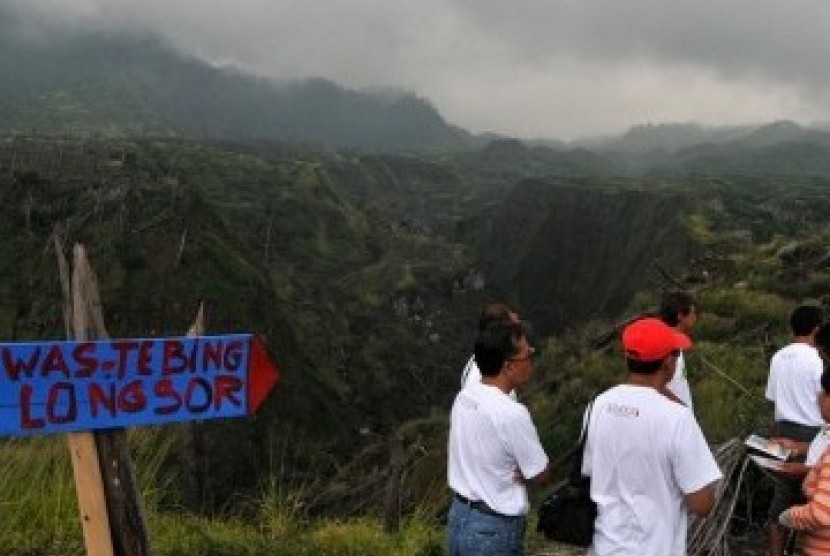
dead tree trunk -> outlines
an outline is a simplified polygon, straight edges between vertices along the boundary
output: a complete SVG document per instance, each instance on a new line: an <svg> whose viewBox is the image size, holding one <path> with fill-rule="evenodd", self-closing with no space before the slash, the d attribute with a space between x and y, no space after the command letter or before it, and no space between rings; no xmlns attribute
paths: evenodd
<svg viewBox="0 0 830 556"><path fill-rule="evenodd" d="M400 499L401 481L405 457L405 453L402 435L398 432L394 432L390 439L390 461L384 498L384 506L383 510L384 518L384 531L388 533L395 533L399 531L400 509Z"/></svg>

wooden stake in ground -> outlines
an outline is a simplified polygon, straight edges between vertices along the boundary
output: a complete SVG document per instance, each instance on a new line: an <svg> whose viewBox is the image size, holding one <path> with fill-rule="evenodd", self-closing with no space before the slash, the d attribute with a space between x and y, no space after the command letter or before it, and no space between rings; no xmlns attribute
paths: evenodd
<svg viewBox="0 0 830 556"><path fill-rule="evenodd" d="M85 544L88 555L113 556L113 547L105 496L94 435L89 432L69 433L68 439ZM68 340L74 337L75 320L70 278L62 241L56 233L53 237L64 298L64 320ZM82 330L86 328L84 320L78 320Z"/></svg>
<svg viewBox="0 0 830 556"><path fill-rule="evenodd" d="M76 483L87 551L90 556L148 556L150 552L144 514L127 443L126 434L122 428L91 433L77 433L70 435L70 444L73 456L73 467L76 471ZM90 266L83 246L75 245L73 255L73 271L71 283L71 319L65 318L67 329L76 340L95 340L107 337L95 275ZM56 235L55 243L64 294L68 291L68 270L61 241ZM65 309L70 306L65 300Z"/></svg>

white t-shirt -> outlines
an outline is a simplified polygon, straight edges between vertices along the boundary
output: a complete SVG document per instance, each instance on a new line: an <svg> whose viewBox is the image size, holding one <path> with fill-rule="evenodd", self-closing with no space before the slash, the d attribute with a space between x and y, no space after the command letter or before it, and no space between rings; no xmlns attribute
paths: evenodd
<svg viewBox="0 0 830 556"><path fill-rule="evenodd" d="M804 343L793 343L777 351L771 361L766 391L766 398L775 403L774 417L775 421L785 421L808 426L820 426L824 424L818 406L818 395L822 390L820 381L823 370L823 364L816 348Z"/></svg>
<svg viewBox="0 0 830 556"><path fill-rule="evenodd" d="M681 350L676 362L675 372L672 378L667 384L667 388L675 394L688 408L693 410L692 397L689 383L686 376L684 353Z"/></svg>
<svg viewBox="0 0 830 556"><path fill-rule="evenodd" d="M482 376L480 370L476 364L474 356L471 356L467 363L462 371L461 382L461 389L465 388L471 384L480 384ZM514 389L508 394L513 400L517 400L517 395Z"/></svg>
<svg viewBox="0 0 830 556"><path fill-rule="evenodd" d="M514 516L525 515L529 508L527 493L524 484L516 480L515 474L518 469L524 478L532 478L544 471L548 464L548 458L542 447L529 413L525 406L513 400L499 388L479 383L468 385L458 393L451 411L448 454L448 484L453 491L471 500L482 500L492 509L502 514Z"/></svg>
<svg viewBox="0 0 830 556"><path fill-rule="evenodd" d="M603 393L595 400L591 414L583 461L583 474L591 476L591 498L599 505L593 541L588 554L598 556L685 556L688 515L684 495L693 493L720 479L722 475L697 422L690 409L672 401L650 387L620 385Z"/></svg>

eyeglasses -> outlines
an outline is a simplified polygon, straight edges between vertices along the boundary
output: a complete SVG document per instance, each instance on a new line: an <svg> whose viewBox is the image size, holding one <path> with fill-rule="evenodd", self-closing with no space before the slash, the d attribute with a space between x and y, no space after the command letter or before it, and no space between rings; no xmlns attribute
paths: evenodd
<svg viewBox="0 0 830 556"><path fill-rule="evenodd" d="M523 357L515 357L505 359L508 361L524 361L533 360L535 356L536 351L534 347L529 347L527 355Z"/></svg>

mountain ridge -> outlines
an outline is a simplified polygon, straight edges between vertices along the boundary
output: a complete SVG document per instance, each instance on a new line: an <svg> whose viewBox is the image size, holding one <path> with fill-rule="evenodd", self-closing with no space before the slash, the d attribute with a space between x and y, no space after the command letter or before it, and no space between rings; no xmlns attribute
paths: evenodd
<svg viewBox="0 0 830 556"><path fill-rule="evenodd" d="M263 139L368 149L395 150L435 148L457 148L469 145L473 139L466 131L448 124L427 100L409 93L384 91L362 92L347 89L321 77L278 82L236 69L218 69L191 56L186 56L150 36L126 37L110 34L58 35L46 44L19 39L10 34L0 37L0 69L7 77L1 85L0 131L12 132L117 136L146 135L243 140Z"/></svg>

